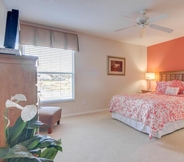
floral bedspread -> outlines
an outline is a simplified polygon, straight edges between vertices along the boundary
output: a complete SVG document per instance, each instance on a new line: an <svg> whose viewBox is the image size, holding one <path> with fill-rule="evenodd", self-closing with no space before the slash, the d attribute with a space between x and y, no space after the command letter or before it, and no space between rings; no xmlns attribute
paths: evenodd
<svg viewBox="0 0 184 162"><path fill-rule="evenodd" d="M146 125L150 127L150 131L149 134L150 138L163 128L164 124L171 121L175 121L177 120L184 119L184 97L182 96L173 96L161 94L149 93L144 93L142 94L131 94L119 95L113 96L109 104L110 112L116 112L128 118L130 118L134 120L142 122Z"/></svg>

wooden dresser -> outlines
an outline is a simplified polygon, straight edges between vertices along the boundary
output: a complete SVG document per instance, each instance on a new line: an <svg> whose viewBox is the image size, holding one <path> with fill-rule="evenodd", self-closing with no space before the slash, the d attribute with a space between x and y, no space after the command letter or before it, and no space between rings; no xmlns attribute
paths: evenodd
<svg viewBox="0 0 184 162"><path fill-rule="evenodd" d="M1 129L0 134L0 147L4 147L5 145L4 124L4 120L3 116L5 107L5 103L7 99L11 99L11 96L13 96L16 94L23 94L26 96L27 100L26 102L20 102L19 104L23 106L27 105L36 104L37 102L37 73L36 62L38 58L33 56L19 56L7 54L0 54L0 126ZM16 109L17 108L13 108L8 111L10 121L12 126L16 120L20 115L20 110Z"/></svg>

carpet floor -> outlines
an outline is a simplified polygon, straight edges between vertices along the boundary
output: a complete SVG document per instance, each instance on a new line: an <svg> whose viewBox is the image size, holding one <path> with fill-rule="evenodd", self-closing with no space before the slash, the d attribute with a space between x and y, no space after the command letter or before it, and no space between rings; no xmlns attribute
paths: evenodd
<svg viewBox="0 0 184 162"><path fill-rule="evenodd" d="M53 133L48 135L55 139L61 138L62 142L63 152L59 152L55 158L54 162L184 162L184 129L183 129L162 137L161 139L154 138L150 140L148 135L138 131L116 120L111 118L111 114L107 111L102 112L79 116L62 118L60 125L55 125L53 128ZM42 128L40 131L40 134L47 134L46 129Z"/></svg>

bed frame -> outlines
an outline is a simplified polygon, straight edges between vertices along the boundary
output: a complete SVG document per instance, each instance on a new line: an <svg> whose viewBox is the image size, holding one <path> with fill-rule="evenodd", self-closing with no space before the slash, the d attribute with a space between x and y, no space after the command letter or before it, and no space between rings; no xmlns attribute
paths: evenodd
<svg viewBox="0 0 184 162"><path fill-rule="evenodd" d="M138 121L133 120L125 117L117 113L113 112L112 113L112 118L116 119L140 131L148 134L150 129L149 128L149 127ZM166 123L163 128L162 130L158 131L156 135L154 137L160 138L164 135L168 134L180 129L184 128L184 120L178 120L178 121ZM178 80L184 81L184 71L166 71L162 72L159 72L159 81L169 81L177 79Z"/></svg>

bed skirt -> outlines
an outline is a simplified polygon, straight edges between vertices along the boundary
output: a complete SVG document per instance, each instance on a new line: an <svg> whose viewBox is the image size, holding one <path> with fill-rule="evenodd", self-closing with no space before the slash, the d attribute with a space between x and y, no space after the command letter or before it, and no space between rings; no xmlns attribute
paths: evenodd
<svg viewBox="0 0 184 162"><path fill-rule="evenodd" d="M137 130L141 131L142 132L149 134L150 128L142 123L138 121L133 120L129 118L127 118L123 116L118 113L112 112L111 115L112 113L112 118L115 119L116 119L136 129ZM171 133L182 128L184 128L184 120L177 120L179 121L170 122L164 125L163 129L158 132L157 133L157 134L152 137L155 137L160 138L164 135Z"/></svg>

